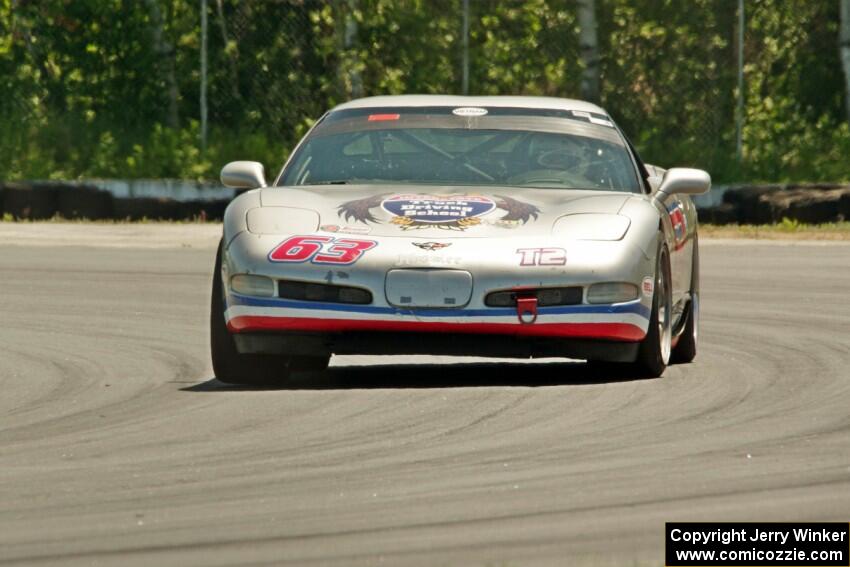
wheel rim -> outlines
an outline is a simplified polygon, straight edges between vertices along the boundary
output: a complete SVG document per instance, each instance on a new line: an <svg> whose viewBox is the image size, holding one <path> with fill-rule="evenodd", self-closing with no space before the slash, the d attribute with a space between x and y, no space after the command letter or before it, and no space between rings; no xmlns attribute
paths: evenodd
<svg viewBox="0 0 850 567"><path fill-rule="evenodd" d="M671 310L671 296L667 274L665 267L666 263L663 261L659 263L659 269L657 290L660 295L657 308L658 332L662 360L665 365L669 362L672 346L672 332L670 316ZM666 259L665 255L662 259Z"/></svg>

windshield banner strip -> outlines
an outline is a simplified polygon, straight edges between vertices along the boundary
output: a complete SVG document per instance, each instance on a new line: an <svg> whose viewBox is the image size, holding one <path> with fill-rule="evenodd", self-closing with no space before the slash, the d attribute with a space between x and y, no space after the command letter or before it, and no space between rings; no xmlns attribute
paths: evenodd
<svg viewBox="0 0 850 567"><path fill-rule="evenodd" d="M398 119L385 118L373 120L371 116L387 116L382 114L372 114L367 121L360 117L353 117L319 124L311 133L311 137L320 137L338 134L391 129L456 129L524 131L575 135L605 141L624 148L625 143L616 129L575 119L531 116L483 116L471 118L449 115L406 115L402 113Z"/></svg>

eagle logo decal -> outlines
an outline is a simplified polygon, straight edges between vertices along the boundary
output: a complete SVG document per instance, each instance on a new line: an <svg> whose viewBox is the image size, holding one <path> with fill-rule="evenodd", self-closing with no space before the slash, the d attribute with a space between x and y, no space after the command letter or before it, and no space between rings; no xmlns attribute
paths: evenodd
<svg viewBox="0 0 850 567"><path fill-rule="evenodd" d="M495 196L495 199L481 195L381 194L343 203L338 208L338 215L347 221L380 224L372 212L379 207L391 216L390 222L398 226L403 230L412 230L433 227L449 230L464 230L482 223L482 217L498 209L506 212L492 224L509 227L527 223L531 219L537 219L540 211L538 207L506 196Z"/></svg>

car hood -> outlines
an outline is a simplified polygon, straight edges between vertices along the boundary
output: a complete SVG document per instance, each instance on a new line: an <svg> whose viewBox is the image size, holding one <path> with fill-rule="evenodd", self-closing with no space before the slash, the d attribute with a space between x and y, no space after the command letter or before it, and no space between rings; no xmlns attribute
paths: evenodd
<svg viewBox="0 0 850 567"><path fill-rule="evenodd" d="M302 187L274 187L262 189L259 196L262 207L283 207L312 210L319 215L319 226L322 231L390 237L408 237L461 238L550 235L555 222L566 215L594 213L617 214L629 198L637 195L630 193L598 191L505 187L455 186L330 185Z"/></svg>

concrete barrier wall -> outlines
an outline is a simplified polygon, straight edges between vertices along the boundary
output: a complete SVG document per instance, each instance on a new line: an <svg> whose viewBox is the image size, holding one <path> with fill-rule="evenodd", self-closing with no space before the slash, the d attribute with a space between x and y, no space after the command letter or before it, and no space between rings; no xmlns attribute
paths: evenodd
<svg viewBox="0 0 850 567"><path fill-rule="evenodd" d="M234 191L220 186L175 180L141 180L137 181L98 180L91 182L70 182L40 181L0 183L0 215L6 214L18 219L47 219L57 216L69 219L137 219L180 220L202 218L213 220L221 219L225 208L234 195ZM791 185L748 185L715 187L710 194L695 198L702 222L717 224L770 224L786 218L808 223L818 223L850 220L850 185L834 184L795 184Z"/></svg>

